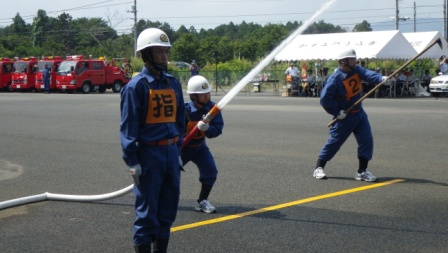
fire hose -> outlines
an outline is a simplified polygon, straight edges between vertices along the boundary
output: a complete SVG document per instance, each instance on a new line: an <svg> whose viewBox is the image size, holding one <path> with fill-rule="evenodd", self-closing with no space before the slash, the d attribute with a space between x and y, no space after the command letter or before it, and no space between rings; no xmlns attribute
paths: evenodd
<svg viewBox="0 0 448 253"><path fill-rule="evenodd" d="M442 43L440 38L439 38L425 48L419 53L400 67L394 72L391 74L383 81L377 85L363 96L345 111L347 115L354 107L358 105L365 99L378 89L384 84L387 83L388 80L393 77L402 70L428 50L437 43L442 49ZM330 122L327 126L327 127L331 127L332 125L338 121L338 119L336 118Z"/></svg>
<svg viewBox="0 0 448 253"><path fill-rule="evenodd" d="M331 0L326 3L307 20L295 31L289 36L266 57L253 69L234 86L209 112L203 119L205 122L209 123L238 92L243 88L263 69L273 60L276 55L311 25L314 20L318 17L337 0ZM0 202L0 210L20 205L49 200L81 202L91 202L107 200L123 196L131 192L135 184L133 184L123 189L112 193L97 195L66 195L62 194L46 193ZM182 148L184 148L199 131L196 125L184 138Z"/></svg>

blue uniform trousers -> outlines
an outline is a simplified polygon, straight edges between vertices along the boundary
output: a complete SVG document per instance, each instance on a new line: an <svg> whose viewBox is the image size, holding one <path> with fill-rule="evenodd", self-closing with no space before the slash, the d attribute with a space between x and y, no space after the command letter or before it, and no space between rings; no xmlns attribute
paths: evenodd
<svg viewBox="0 0 448 253"><path fill-rule="evenodd" d="M138 148L138 156L142 169L142 174L140 178L140 185L134 187L133 191L136 197L135 208L137 217L134 223L134 245L148 245L157 238L162 239L169 239L170 235L170 229L175 219L179 202L180 188L180 180L179 153L177 145L169 145L167 146L142 146Z"/></svg>
<svg viewBox="0 0 448 253"><path fill-rule="evenodd" d="M330 161L350 135L353 133L355 137L358 144L358 148L357 152L359 158L367 160L371 160L373 153L373 138L369 121L366 113L363 110L358 113L354 114L348 114L345 119L336 121L336 123L331 127L329 131L330 137L324 146L321 150L319 154L319 159L325 161Z"/></svg>
<svg viewBox="0 0 448 253"><path fill-rule="evenodd" d="M50 91L50 80L49 79L45 79L43 80L44 84L44 90L46 91Z"/></svg>
<svg viewBox="0 0 448 253"><path fill-rule="evenodd" d="M206 143L202 143L204 144L198 146L192 147L185 147L183 151L182 157L183 165L191 161L198 167L199 173L199 181L206 185L213 186L217 178L218 171L217 170L214 159Z"/></svg>

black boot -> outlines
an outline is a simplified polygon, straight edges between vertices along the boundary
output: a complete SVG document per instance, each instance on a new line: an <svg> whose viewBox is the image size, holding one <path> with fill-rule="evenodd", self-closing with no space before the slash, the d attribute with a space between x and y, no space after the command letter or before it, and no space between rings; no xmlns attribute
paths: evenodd
<svg viewBox="0 0 448 253"><path fill-rule="evenodd" d="M149 253L153 252L151 250L151 245L142 245L138 246L133 247L135 248L135 252L138 253Z"/></svg>
<svg viewBox="0 0 448 253"><path fill-rule="evenodd" d="M153 253L166 253L167 251L167 250L169 239L156 239L156 241L152 243L152 247Z"/></svg>

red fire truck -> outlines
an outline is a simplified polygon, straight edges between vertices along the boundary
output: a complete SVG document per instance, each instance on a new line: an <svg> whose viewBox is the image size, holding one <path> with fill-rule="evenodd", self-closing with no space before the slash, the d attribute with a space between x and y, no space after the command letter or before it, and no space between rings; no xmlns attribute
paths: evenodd
<svg viewBox="0 0 448 253"><path fill-rule="evenodd" d="M22 58L14 62L13 68L12 81L10 87L10 91L19 90L33 90L35 87L35 75L37 71L37 65L38 61L36 57L25 57L27 58Z"/></svg>
<svg viewBox="0 0 448 253"><path fill-rule="evenodd" d="M9 58L0 58L0 90L8 91L11 84L12 78L12 72L14 61Z"/></svg>
<svg viewBox="0 0 448 253"><path fill-rule="evenodd" d="M43 90L44 90L44 85L42 77L42 71L44 68L45 64L47 64L47 68L51 69L50 70L50 90L55 90L56 88L56 78L59 66L63 60L63 56L47 56L49 57L44 57L40 60L39 61L37 65L38 72L36 73L36 77L35 88L37 92Z"/></svg>
<svg viewBox="0 0 448 253"><path fill-rule="evenodd" d="M107 64L103 58L97 59L92 59L90 56L87 60L81 55L75 55L73 56L67 56L67 59L61 62L56 79L56 88L62 90L72 93L75 91L80 91L83 93L88 93L91 91L97 91L102 93L111 88L115 92L120 92L122 87L129 82L130 77L126 76L123 70L112 64Z"/></svg>

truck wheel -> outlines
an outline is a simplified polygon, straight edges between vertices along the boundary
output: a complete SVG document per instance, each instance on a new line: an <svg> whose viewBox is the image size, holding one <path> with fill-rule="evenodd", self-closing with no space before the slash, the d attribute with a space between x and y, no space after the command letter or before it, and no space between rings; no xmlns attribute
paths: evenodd
<svg viewBox="0 0 448 253"><path fill-rule="evenodd" d="M105 93L106 89L106 87L104 86L100 86L98 90L99 93Z"/></svg>
<svg viewBox="0 0 448 253"><path fill-rule="evenodd" d="M119 80L118 80L114 82L112 86L112 89L114 93L117 93L121 91L122 86L122 82Z"/></svg>
<svg viewBox="0 0 448 253"><path fill-rule="evenodd" d="M86 94L89 93L91 88L89 83L85 82L87 83L83 83L81 88L82 92L82 93Z"/></svg>

